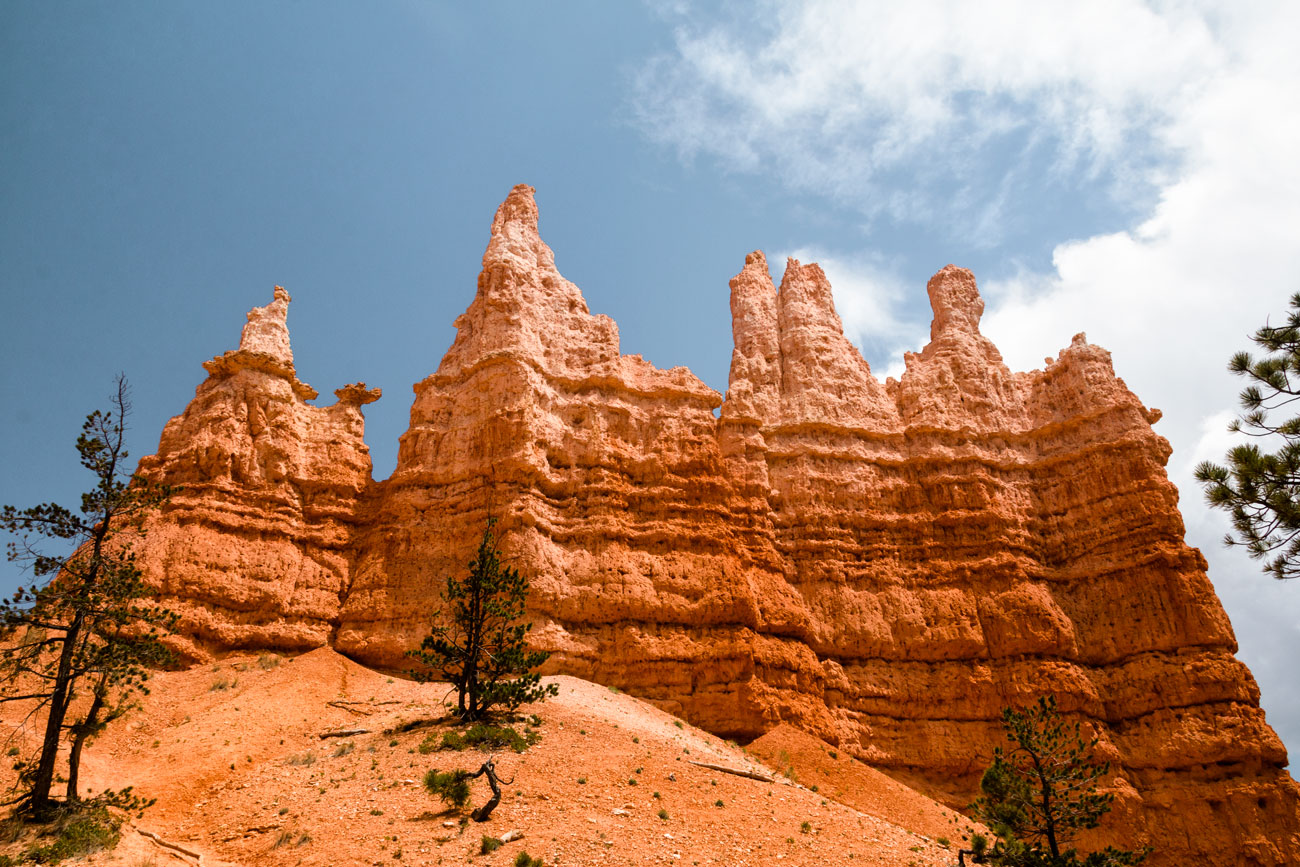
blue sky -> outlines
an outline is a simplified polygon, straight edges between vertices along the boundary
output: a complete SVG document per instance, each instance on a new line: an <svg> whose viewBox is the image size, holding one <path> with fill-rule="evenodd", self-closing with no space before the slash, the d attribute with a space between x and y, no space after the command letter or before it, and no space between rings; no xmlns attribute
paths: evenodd
<svg viewBox="0 0 1300 867"><path fill-rule="evenodd" d="M620 326L623 348L663 367L684 365L722 392L731 348L727 282L753 249L823 262L847 330L882 377L927 338L926 278L949 261L974 269L989 305L984 327L1016 370L1039 366L1080 331L1113 351L1117 371L1147 404L1163 409L1191 544L1204 550L1273 723L1291 746L1300 745L1300 706L1290 668L1300 646L1300 586L1274 584L1242 555L1220 548L1224 522L1203 507L1189 468L1224 452L1238 384L1223 370L1228 356L1300 286L1300 63L1289 36L1300 31L1295 4L1136 3L808 3L722 4L702 13L680 3L7 3L0 6L0 349L0 502L75 501L84 484L72 446L83 415L105 402L114 373L125 371L135 388L133 454L151 453L166 419L182 410L204 375L199 363L236 345L246 309L269 301L276 282L294 293L290 322L299 376L324 393L359 379L386 392L365 414L377 478L391 472L415 382L432 372L453 338L452 321L470 302L492 212L514 183L532 183L559 269Z"/></svg>

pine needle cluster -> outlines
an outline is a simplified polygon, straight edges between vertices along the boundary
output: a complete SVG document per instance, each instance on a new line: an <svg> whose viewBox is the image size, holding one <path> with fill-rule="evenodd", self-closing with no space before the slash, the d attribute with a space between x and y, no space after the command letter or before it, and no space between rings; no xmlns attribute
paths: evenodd
<svg viewBox="0 0 1300 867"><path fill-rule="evenodd" d="M1292 297L1285 325L1267 325L1257 330L1251 340L1269 354L1259 359L1244 351L1234 354L1228 365L1229 371L1250 381L1239 396L1242 413L1229 424L1229 432L1246 434L1256 440L1231 447L1225 458L1226 466L1205 460L1195 468L1195 476L1202 485L1209 505L1228 512L1236 535L1228 534L1224 541L1227 546L1244 546L1252 558L1265 561L1264 571L1281 580L1300 575L1300 415L1295 415L1295 403L1300 397L1300 292Z"/></svg>

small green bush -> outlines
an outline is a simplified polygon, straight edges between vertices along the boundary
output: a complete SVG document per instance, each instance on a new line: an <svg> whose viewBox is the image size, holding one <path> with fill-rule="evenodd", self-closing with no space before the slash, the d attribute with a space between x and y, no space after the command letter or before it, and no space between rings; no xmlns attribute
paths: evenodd
<svg viewBox="0 0 1300 867"><path fill-rule="evenodd" d="M669 817L669 812L665 809L661 808L657 813L658 817L662 820L667 820Z"/></svg>
<svg viewBox="0 0 1300 867"><path fill-rule="evenodd" d="M811 823L807 821L803 821L800 826L800 832L806 834L811 833L812 829Z"/></svg>
<svg viewBox="0 0 1300 867"><path fill-rule="evenodd" d="M544 861L540 858L534 858L528 855L527 851L521 851L516 857L513 863L514 867L545 867Z"/></svg>
<svg viewBox="0 0 1300 867"><path fill-rule="evenodd" d="M354 751L356 745L352 742L343 742L337 746L333 753L333 757L340 757L345 756Z"/></svg>
<svg viewBox="0 0 1300 867"><path fill-rule="evenodd" d="M123 819L114 817L105 807L99 806L86 809L71 809L64 813L52 826L55 838L50 844L29 848L23 855L22 861L38 864L58 864L66 859L83 858L93 853L114 848L120 840L120 829Z"/></svg>
<svg viewBox="0 0 1300 867"><path fill-rule="evenodd" d="M504 845L500 839L485 835L481 838L480 853L484 855L489 854Z"/></svg>
<svg viewBox="0 0 1300 867"><path fill-rule="evenodd" d="M429 793L458 809L462 807L468 802L470 795L468 779L468 772L463 770L456 770L445 772L439 772L435 769L430 769L426 774L423 780L424 786Z"/></svg>
<svg viewBox="0 0 1300 867"><path fill-rule="evenodd" d="M442 734L440 742L435 734L430 734L419 746L420 753L430 753L438 749L460 751L470 748L489 750L508 748L519 754L540 740L540 734L534 731L528 731L524 736L509 726L498 726L476 723L463 733L449 732Z"/></svg>

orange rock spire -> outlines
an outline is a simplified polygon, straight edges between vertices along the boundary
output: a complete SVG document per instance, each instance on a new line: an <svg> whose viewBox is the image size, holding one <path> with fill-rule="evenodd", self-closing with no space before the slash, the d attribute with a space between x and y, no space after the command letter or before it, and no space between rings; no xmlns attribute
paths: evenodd
<svg viewBox="0 0 1300 867"><path fill-rule="evenodd" d="M902 379L882 386L845 335L822 269L790 260L778 292L761 253L751 253L731 284L734 347L726 401L682 367L664 371L620 351L616 324L591 312L540 236L533 189L517 186L496 212L475 295L438 370L418 384L393 477L373 483L359 407L379 393L347 385L329 409L306 405L316 393L295 377L285 321L288 293L251 312L239 348L205 364L210 375L140 469L154 479L186 485L141 544L144 567L179 611L192 655L238 647L298 649L329 644L367 663L397 667L424 632L447 575L462 568L488 516L496 517L507 557L531 578L532 639L553 653L548 668L625 688L719 733L748 739L790 722L956 806L968 803L1001 733L999 709L1051 691L1065 712L1096 732L1115 769L1116 810L1105 831L1114 843L1155 845L1152 864L1277 865L1300 862L1300 792L1285 770L1286 751L1268 726L1200 554L1185 544L1176 491L1164 473L1170 446L1150 428L1157 418L1113 373L1108 352L1079 337L1044 370L1013 374L978 326L984 305L971 272L948 265L927 285L934 316L929 345L908 357Z"/></svg>

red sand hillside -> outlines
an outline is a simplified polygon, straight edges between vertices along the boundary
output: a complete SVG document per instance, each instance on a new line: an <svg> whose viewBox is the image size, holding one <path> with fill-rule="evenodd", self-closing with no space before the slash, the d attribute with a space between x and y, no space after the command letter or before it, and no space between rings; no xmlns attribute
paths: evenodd
<svg viewBox="0 0 1300 867"><path fill-rule="evenodd" d="M691 765L694 760L770 773L742 750L634 698L576 678L556 677L560 697L525 710L541 714L541 741L523 754L497 753L498 770L512 782L489 822L461 827L419 783L427 769L477 768L487 755L472 751L420 753L417 746L436 727L384 734L404 722L441 716L446 686L418 684L365 668L325 648L294 658L248 654L153 678L143 709L116 724L88 750L83 771L90 790L130 785L159 802L125 831L117 852L95 856L90 863L139 867L201 863L147 838L146 831L200 856L203 866L512 864L520 849L545 859L547 865L646 864L732 865L785 863L792 864L950 865L956 855L920 832L946 828L946 809L842 756L845 777L818 776L820 793L795 784L778 773L770 784ZM482 834L499 837L512 829L525 836L489 855L478 855ZM323 740L318 734L348 728L370 729L365 735ZM482 780L472 782L474 806L489 798ZM881 810L856 810L850 803L880 804ZM853 791L842 804L830 793Z"/></svg>

